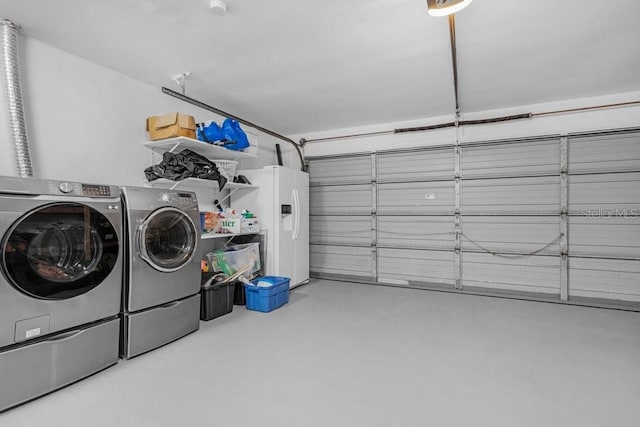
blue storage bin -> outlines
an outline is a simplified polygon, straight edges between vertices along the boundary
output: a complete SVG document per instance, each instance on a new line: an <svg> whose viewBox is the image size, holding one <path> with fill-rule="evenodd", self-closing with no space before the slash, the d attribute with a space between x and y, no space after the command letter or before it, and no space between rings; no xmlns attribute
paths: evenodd
<svg viewBox="0 0 640 427"><path fill-rule="evenodd" d="M250 310L265 312L269 312L280 307L288 302L289 296L290 279L286 277L268 276L255 279L249 284L244 284L246 303L246 308ZM272 283L274 286L266 287L261 287L256 284L261 281Z"/></svg>

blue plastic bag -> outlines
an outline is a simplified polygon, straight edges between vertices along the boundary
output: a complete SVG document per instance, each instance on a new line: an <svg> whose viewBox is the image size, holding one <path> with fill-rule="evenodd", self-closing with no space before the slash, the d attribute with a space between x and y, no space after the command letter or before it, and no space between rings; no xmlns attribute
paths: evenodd
<svg viewBox="0 0 640 427"><path fill-rule="evenodd" d="M244 150L250 146L248 139L245 132L241 129L240 125L237 121L227 118L223 123L222 127L222 131L223 139L227 141L224 145L225 148L238 151Z"/></svg>
<svg viewBox="0 0 640 427"><path fill-rule="evenodd" d="M213 120L208 126L204 126L204 124L199 124L196 131L198 140L209 143L215 143L224 139L222 130L218 124Z"/></svg>

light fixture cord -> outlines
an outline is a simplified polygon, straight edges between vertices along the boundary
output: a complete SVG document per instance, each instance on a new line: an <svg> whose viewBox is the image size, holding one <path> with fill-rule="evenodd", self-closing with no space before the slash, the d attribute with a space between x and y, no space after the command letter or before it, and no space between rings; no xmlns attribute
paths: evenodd
<svg viewBox="0 0 640 427"><path fill-rule="evenodd" d="M455 105L456 117L458 117L460 112L459 100L458 93L458 80L457 57L456 44L455 23L455 19L454 14L450 14L448 18L450 37L451 49L453 72L454 93L455 99Z"/></svg>

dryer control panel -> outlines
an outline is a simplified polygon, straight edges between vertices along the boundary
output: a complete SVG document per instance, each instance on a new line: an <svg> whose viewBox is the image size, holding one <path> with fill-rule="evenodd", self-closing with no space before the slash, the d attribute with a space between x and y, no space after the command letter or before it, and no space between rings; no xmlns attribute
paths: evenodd
<svg viewBox="0 0 640 427"><path fill-rule="evenodd" d="M177 193L177 194L179 198L179 203L180 205L185 206L197 205L197 202L194 197L192 193Z"/></svg>
<svg viewBox="0 0 640 427"><path fill-rule="evenodd" d="M181 193L169 192L165 192L161 194L160 199L162 202L179 205L184 207L197 206L197 201L192 193Z"/></svg>

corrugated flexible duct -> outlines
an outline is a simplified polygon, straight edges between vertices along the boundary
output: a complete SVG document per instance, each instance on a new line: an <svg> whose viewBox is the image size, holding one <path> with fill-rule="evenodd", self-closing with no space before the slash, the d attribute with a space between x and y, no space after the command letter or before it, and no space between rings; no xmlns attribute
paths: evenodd
<svg viewBox="0 0 640 427"><path fill-rule="evenodd" d="M22 177L33 177L33 173L29 151L24 113L18 58L18 26L5 18L0 21L0 38L2 82L7 99L7 103L12 136L14 144L18 175Z"/></svg>

